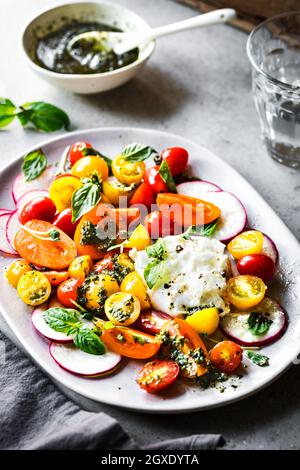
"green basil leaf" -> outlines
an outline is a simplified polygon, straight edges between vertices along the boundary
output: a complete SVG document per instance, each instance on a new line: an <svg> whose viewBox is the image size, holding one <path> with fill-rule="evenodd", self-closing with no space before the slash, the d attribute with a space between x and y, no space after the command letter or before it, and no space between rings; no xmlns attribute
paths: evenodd
<svg viewBox="0 0 300 470"><path fill-rule="evenodd" d="M80 219L81 217L92 209L97 205L101 198L101 185L93 182L87 182L73 193L72 198L71 207L72 205L72 221L73 223Z"/></svg>
<svg viewBox="0 0 300 470"><path fill-rule="evenodd" d="M80 327L80 315L76 310L72 309L63 308L55 307L56 308L51 308L45 311L43 315L45 322L54 330L58 332L64 333L68 335L75 334Z"/></svg>
<svg viewBox="0 0 300 470"><path fill-rule="evenodd" d="M265 335L268 331L270 327L270 326L273 322L272 320L257 312L252 312L249 316L247 323L250 331L253 335L260 336Z"/></svg>
<svg viewBox="0 0 300 470"><path fill-rule="evenodd" d="M133 144L126 145L122 150L121 154L124 158L126 161L133 162L140 162L145 160L149 158L153 155L157 155L157 151L150 147L149 146L137 143L131 143Z"/></svg>
<svg viewBox="0 0 300 470"><path fill-rule="evenodd" d="M16 108L12 101L6 98L4 98L0 97L0 128L3 128L10 124L14 119L16 114Z"/></svg>
<svg viewBox="0 0 300 470"><path fill-rule="evenodd" d="M147 247L146 250L147 255L151 258L155 258L159 260L164 260L166 257L167 253L165 243L163 239L159 238L155 243Z"/></svg>
<svg viewBox="0 0 300 470"><path fill-rule="evenodd" d="M159 171L159 173L161 177L166 184L168 188L169 191L173 193L177 193L177 189L168 164L166 160L163 160L163 161L160 166Z"/></svg>
<svg viewBox="0 0 300 470"><path fill-rule="evenodd" d="M24 125L30 122L38 129L47 132L51 132L59 130L64 128L64 129L68 130L70 125L70 120L67 114L61 109L51 104L40 101L35 102L26 103L20 107L21 111L17 115L22 125Z"/></svg>
<svg viewBox="0 0 300 470"><path fill-rule="evenodd" d="M144 269L144 277L147 285L151 290L158 282L161 274L161 270L163 262L156 259L152 259L147 265Z"/></svg>
<svg viewBox="0 0 300 470"><path fill-rule="evenodd" d="M26 181L31 181L39 177L47 167L47 160L46 156L42 150L43 149L39 149L25 155L23 159L22 170L24 174Z"/></svg>
<svg viewBox="0 0 300 470"><path fill-rule="evenodd" d="M213 234L216 229L218 221L218 218L217 220L208 224L202 226L198 226L194 225L189 227L186 232L182 235L184 239L188 239L192 236L205 236L209 237Z"/></svg>
<svg viewBox="0 0 300 470"><path fill-rule="evenodd" d="M256 365L263 367L269 366L269 357L266 356L255 352L250 350L247 350L246 353L248 358Z"/></svg>
<svg viewBox="0 0 300 470"><path fill-rule="evenodd" d="M103 343L95 332L86 326L82 326L77 332L74 338L74 343L76 347L87 353L95 355L102 355L106 352L105 347Z"/></svg>

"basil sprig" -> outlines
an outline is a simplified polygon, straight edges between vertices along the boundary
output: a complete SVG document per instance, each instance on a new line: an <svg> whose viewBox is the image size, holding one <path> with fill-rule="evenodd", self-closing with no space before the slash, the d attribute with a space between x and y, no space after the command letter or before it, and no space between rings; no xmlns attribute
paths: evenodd
<svg viewBox="0 0 300 470"><path fill-rule="evenodd" d="M121 154L124 158L126 161L133 162L140 162L145 160L149 158L153 155L157 155L158 153L156 150L149 146L142 144L137 143L133 143L127 145L122 149Z"/></svg>
<svg viewBox="0 0 300 470"><path fill-rule="evenodd" d="M252 312L249 316L247 321L248 327L250 331L253 335L260 336L261 336L267 333L270 327L270 326L273 322L272 320L266 317L262 314L258 312Z"/></svg>
<svg viewBox="0 0 300 470"><path fill-rule="evenodd" d="M165 275L165 261L167 257L167 251L163 239L158 239L154 244L146 248L146 251L150 259L148 263L144 269L144 276L147 286L151 289L158 286L163 279Z"/></svg>
<svg viewBox="0 0 300 470"><path fill-rule="evenodd" d="M166 184L168 188L169 192L173 193L177 193L176 185L175 183L168 164L166 160L163 160L161 164L159 169L159 173L161 177Z"/></svg>
<svg viewBox="0 0 300 470"><path fill-rule="evenodd" d="M85 156L97 156L103 159L107 164L109 168L111 175L111 172L112 160L108 157L104 155L93 147L86 147L82 150L82 154Z"/></svg>
<svg viewBox="0 0 300 470"><path fill-rule="evenodd" d="M217 219L216 221L206 224L202 226L198 226L194 225L190 226L182 236L186 239L190 239L191 236L204 236L209 237L213 234L216 229L218 221Z"/></svg>
<svg viewBox="0 0 300 470"><path fill-rule="evenodd" d="M95 207L100 201L102 196L101 192L102 190L102 186L101 182L97 176L93 174L92 178L83 180L84 184L73 193L71 202L72 212L72 221L73 223L80 219L81 217Z"/></svg>
<svg viewBox="0 0 300 470"><path fill-rule="evenodd" d="M250 350L247 350L246 353L247 357L256 365L263 367L269 366L269 357L266 356L255 352Z"/></svg>
<svg viewBox="0 0 300 470"><path fill-rule="evenodd" d="M82 321L79 312L74 309L61 308L55 307L56 308L51 308L44 312L44 318L46 323L54 330L58 332L64 333L69 336L73 336L74 345L85 352L94 355L101 355L105 353L105 347L98 335Z"/></svg>
<svg viewBox="0 0 300 470"><path fill-rule="evenodd" d="M16 117L24 128L29 123L33 125L35 128L45 132L53 132L64 128L64 129L68 130L70 126L70 120L67 114L61 109L51 104L42 101L28 102L18 107L9 99L0 97L0 128L9 125Z"/></svg>
<svg viewBox="0 0 300 470"><path fill-rule="evenodd" d="M42 149L38 149L29 153L23 157L22 171L23 171L26 181L31 181L39 177L47 167L47 158Z"/></svg>

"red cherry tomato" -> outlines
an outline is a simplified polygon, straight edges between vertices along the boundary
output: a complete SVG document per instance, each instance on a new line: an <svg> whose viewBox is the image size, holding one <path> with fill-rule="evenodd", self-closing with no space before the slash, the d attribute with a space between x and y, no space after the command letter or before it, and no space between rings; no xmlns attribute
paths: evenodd
<svg viewBox="0 0 300 470"><path fill-rule="evenodd" d="M166 160L172 175L173 176L175 176L181 174L185 169L187 165L188 161L188 153L184 148L178 147L171 147L166 149L161 153L162 158Z"/></svg>
<svg viewBox="0 0 300 470"><path fill-rule="evenodd" d="M20 221L23 225L30 220L35 219L46 221L52 223L54 219L56 211L56 207L53 201L48 197L39 197L35 198L24 206L21 212Z"/></svg>
<svg viewBox="0 0 300 470"><path fill-rule="evenodd" d="M83 152L84 149L92 147L90 143L81 141L80 141L71 145L70 151L69 153L70 163L72 167L79 159L80 159L85 156L82 152Z"/></svg>
<svg viewBox="0 0 300 470"><path fill-rule="evenodd" d="M149 185L151 189L154 194L157 194L161 192L168 192L168 188L166 184L161 177L159 173L159 170L160 166L155 166L147 169L145 175L144 180L145 178L145 183Z"/></svg>
<svg viewBox="0 0 300 470"><path fill-rule="evenodd" d="M240 274L245 275L252 275L256 276L260 278L264 281L269 281L273 277L275 270L275 266L273 260L269 257L263 254L255 254L251 255L247 255L240 259L237 264L237 268Z"/></svg>
<svg viewBox="0 0 300 470"><path fill-rule="evenodd" d="M171 212L167 212L153 211L145 217L144 224L147 229L149 234L152 239L156 239L160 237L165 237L165 236L177 234L181 232L181 227L177 226L174 220L174 214Z"/></svg>
<svg viewBox="0 0 300 470"><path fill-rule="evenodd" d="M174 361L168 360L154 360L144 365L144 366L138 374L137 378L137 382L141 388L145 390L149 393L155 393L167 388L175 382L179 374L180 369L178 365Z"/></svg>
<svg viewBox="0 0 300 470"><path fill-rule="evenodd" d="M60 229L70 237L73 238L75 231L79 221L75 223L72 223L72 213L71 208L66 208L66 209L59 213L55 218L53 222L53 226L54 225Z"/></svg>
<svg viewBox="0 0 300 470"><path fill-rule="evenodd" d="M99 273L106 269L112 271L114 268L113 255L111 254L106 254L105 257L94 265L94 271L97 273Z"/></svg>
<svg viewBox="0 0 300 470"><path fill-rule="evenodd" d="M75 301L77 300L77 291L80 286L83 282L81 279L73 278L69 279L68 279L60 284L59 285L57 291L57 297L60 303L64 306L68 308L74 308L74 304L73 304L72 300Z"/></svg>
<svg viewBox="0 0 300 470"><path fill-rule="evenodd" d="M137 321L135 322L134 327L135 329L143 331L150 334L155 335L159 333L162 327L167 321L171 319L170 315L162 312L150 309L146 311L142 311Z"/></svg>
<svg viewBox="0 0 300 470"><path fill-rule="evenodd" d="M232 341L226 340L219 343L211 349L209 354L211 362L216 368L223 372L227 373L231 373L235 371L239 366L241 362L243 354L242 348L237 344Z"/></svg>
<svg viewBox="0 0 300 470"><path fill-rule="evenodd" d="M150 209L152 204L155 204L155 198L153 192L151 188L148 184L144 182L137 189L134 194L129 203L130 206L138 204L142 204L146 206L148 210L149 209Z"/></svg>

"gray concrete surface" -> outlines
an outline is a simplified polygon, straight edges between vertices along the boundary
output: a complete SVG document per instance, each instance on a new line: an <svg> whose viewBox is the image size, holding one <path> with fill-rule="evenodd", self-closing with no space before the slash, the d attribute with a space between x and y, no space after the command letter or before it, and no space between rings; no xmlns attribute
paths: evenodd
<svg viewBox="0 0 300 470"><path fill-rule="evenodd" d="M139 77L117 90L93 97L76 96L52 87L42 81L31 72L23 61L19 47L19 34L25 20L31 16L39 9L58 2L41 0L0 0L0 96L7 96L17 103L35 100L45 100L61 106L70 114L75 129L81 129L90 127L119 125L149 127L177 133L200 143L222 157L248 179L286 223L295 235L300 239L299 201L300 189L299 172L280 166L269 158L261 143L259 126L252 99L250 68L245 52L246 34L227 26L210 27L163 39L159 42L154 56ZM228 449L287 449L300 447L299 429L300 421L300 380L299 369L295 366L265 390L246 400L220 409L186 415L164 416L136 414L73 397L89 410L102 409L119 419L123 426L142 443L198 432L220 432L226 437ZM153 26L186 18L196 13L192 10L169 0L117 0L140 14ZM33 131L24 131L15 124L0 133L0 167L27 148L43 140L44 136Z"/></svg>

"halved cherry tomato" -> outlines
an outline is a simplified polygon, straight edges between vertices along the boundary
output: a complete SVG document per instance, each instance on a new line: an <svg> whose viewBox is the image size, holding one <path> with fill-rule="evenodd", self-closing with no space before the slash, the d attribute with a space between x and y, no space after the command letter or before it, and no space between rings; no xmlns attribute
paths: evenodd
<svg viewBox="0 0 300 470"><path fill-rule="evenodd" d="M162 158L166 160L172 175L173 176L175 176L181 174L186 168L188 161L188 153L184 148L178 147L172 147L165 149L161 154Z"/></svg>
<svg viewBox="0 0 300 470"><path fill-rule="evenodd" d="M21 212L20 219L21 224L24 224L30 220L35 219L43 220L52 223L54 219L56 211L56 207L53 201L48 197L38 197L35 198L24 206Z"/></svg>
<svg viewBox="0 0 300 470"><path fill-rule="evenodd" d="M119 285L115 278L111 275L106 273L101 273L97 274L91 274L88 279L83 283L82 293L80 289L80 294L83 293L84 301L80 303L87 309L96 313L101 313L104 307L105 302L108 297L115 293L119 291Z"/></svg>
<svg viewBox="0 0 300 470"><path fill-rule="evenodd" d="M231 255L236 259L240 259L246 255L257 254L261 253L263 245L263 235L261 232L254 230L250 230L242 233L233 238L228 245L227 248Z"/></svg>
<svg viewBox="0 0 300 470"><path fill-rule="evenodd" d="M107 164L103 158L96 156L87 156L82 158L81 158L76 162L72 168L71 172L73 176L80 178L87 178L92 177L93 173L97 173L101 178L102 182L107 179L109 173L109 169Z"/></svg>
<svg viewBox="0 0 300 470"><path fill-rule="evenodd" d="M138 319L134 325L136 329L143 331L147 333L155 335L159 333L163 326L167 321L171 320L171 318L168 314L151 309L141 313ZM121 287L122 289L122 284Z"/></svg>
<svg viewBox="0 0 300 470"><path fill-rule="evenodd" d="M154 194L162 193L166 193L168 190L167 184L164 181L159 173L159 170L160 166L155 166L147 169L145 175L145 182L151 189Z"/></svg>
<svg viewBox="0 0 300 470"><path fill-rule="evenodd" d="M76 246L72 239L58 228L47 222L35 219L32 219L24 225L29 229L38 232L48 232L53 229L59 232L60 240L56 241L50 240L43 240L22 228L15 234L14 242L17 252L26 260L38 266L46 267L55 270L60 270L68 267L76 256Z"/></svg>
<svg viewBox="0 0 300 470"><path fill-rule="evenodd" d="M151 238L152 239L156 239L160 237L165 237L165 236L177 234L181 232L181 225L177 225L174 219L174 214L171 212L154 211L147 215L144 221L144 224Z"/></svg>
<svg viewBox="0 0 300 470"><path fill-rule="evenodd" d="M135 189L134 185L127 186L122 183L114 176L109 176L103 183L103 194L107 197L110 202L116 206L120 206L120 198L122 197L125 201L131 198L134 193Z"/></svg>
<svg viewBox="0 0 300 470"><path fill-rule="evenodd" d="M179 366L174 361L168 360L154 360L144 365L138 374L137 378L137 382L140 387L145 390L149 393L155 393L165 389L172 385L178 377L180 370Z"/></svg>
<svg viewBox="0 0 300 470"><path fill-rule="evenodd" d="M107 298L105 302L105 313L107 317L113 324L123 326L128 326L132 324L136 321L140 314L140 304L139 300L135 295L127 293L120 292L116 292Z"/></svg>
<svg viewBox="0 0 300 470"><path fill-rule="evenodd" d="M80 159L85 156L83 152L84 150L92 147L92 145L90 143L82 141L80 141L71 145L71 147L69 153L70 163L72 167L79 159Z"/></svg>
<svg viewBox="0 0 300 470"><path fill-rule="evenodd" d="M51 292L51 286L49 281L46 276L42 273L38 271L33 270L27 272L23 274L19 281L17 286L17 290L18 294L23 301L28 305L34 306L39 305L47 301L50 296Z"/></svg>
<svg viewBox="0 0 300 470"><path fill-rule="evenodd" d="M178 357L178 364L181 369L181 373L184 377L192 379L199 377L205 374L207 370L206 367L206 358L209 356L205 345L196 330L184 320L177 318L168 321L163 326L161 332L164 337L166 334L166 340L165 342L170 348L174 358ZM184 356L184 362L182 362L182 356Z"/></svg>
<svg viewBox="0 0 300 470"><path fill-rule="evenodd" d="M71 207L71 201L73 193L83 185L79 178L72 176L62 176L54 180L51 185L49 190L50 196L56 207L58 212L62 212L65 209Z"/></svg>
<svg viewBox="0 0 300 470"><path fill-rule="evenodd" d="M74 223L72 221L72 212L71 208L67 208L61 212L57 214L53 222L53 225L59 228L71 238L73 238L76 228L79 222L80 221L78 221Z"/></svg>
<svg viewBox="0 0 300 470"><path fill-rule="evenodd" d="M126 293L133 294L139 299L141 308L142 310L150 308L150 304L145 285L140 275L137 271L133 271L126 275L121 284L120 288L122 292Z"/></svg>
<svg viewBox="0 0 300 470"><path fill-rule="evenodd" d="M8 268L6 272L6 277L9 283L15 288L17 288L18 283L23 274L24 274L29 271L32 271L32 266L29 265L25 260L21 259L14 261Z"/></svg>
<svg viewBox="0 0 300 470"><path fill-rule="evenodd" d="M155 355L160 348L160 342L154 337L145 333L143 333L133 329L121 326L117 326L109 329L104 329L102 334L101 339L109 349L123 356L136 359L146 359Z"/></svg>
<svg viewBox="0 0 300 470"><path fill-rule="evenodd" d="M97 262L94 266L94 270L96 273L100 273L104 270L108 270L111 271L114 269L114 265L113 254L107 253L109 254L105 255L103 259Z"/></svg>
<svg viewBox="0 0 300 470"><path fill-rule="evenodd" d="M238 309L242 310L246 310L256 305L261 302L264 297L267 288L262 279L258 277L250 275L241 275L232 278L228 280L227 287L227 294L229 302L233 305Z"/></svg>
<svg viewBox="0 0 300 470"><path fill-rule="evenodd" d="M226 340L219 343L211 349L209 354L211 362L217 369L225 373L231 373L235 371L239 366L241 362L243 355L243 351L241 347L237 344L228 340Z"/></svg>
<svg viewBox="0 0 300 470"><path fill-rule="evenodd" d="M270 257L263 254L254 254L252 255L248 255L238 260L237 267L240 274L245 275L252 275L256 276L260 278L266 282L270 280L273 276L275 271L275 265L273 261Z"/></svg>
<svg viewBox="0 0 300 470"><path fill-rule="evenodd" d="M147 183L143 182L136 190L133 195L129 202L130 206L131 206L139 204L145 205L147 209L151 209L151 205L155 204L155 198L151 188Z"/></svg>
<svg viewBox="0 0 300 470"><path fill-rule="evenodd" d="M161 211L165 213L169 211L173 216L174 221L179 225L180 224L185 227L188 227L192 225L200 225L207 224L214 221L220 216L221 212L219 208L210 202L200 199L188 196L170 193L162 193L157 195L157 203Z"/></svg>
<svg viewBox="0 0 300 470"><path fill-rule="evenodd" d="M118 155L112 162L112 171L115 177L123 184L128 185L140 183L144 176L146 167L144 162L133 162L127 161L122 155Z"/></svg>
<svg viewBox="0 0 300 470"><path fill-rule="evenodd" d="M43 272L48 279L51 285L53 286L57 286L68 279L69 277L69 275L68 271L47 271Z"/></svg>
<svg viewBox="0 0 300 470"><path fill-rule="evenodd" d="M71 301L77 301L77 293L78 289L82 284L82 280L80 279L70 278L63 282L58 286L57 293L57 297L60 303L64 306L68 308L77 308L73 306L75 304Z"/></svg>
<svg viewBox="0 0 300 470"><path fill-rule="evenodd" d="M83 281L93 269L93 262L90 256L88 255L82 255L80 256L75 258L70 264L68 270L70 277L80 279Z"/></svg>

